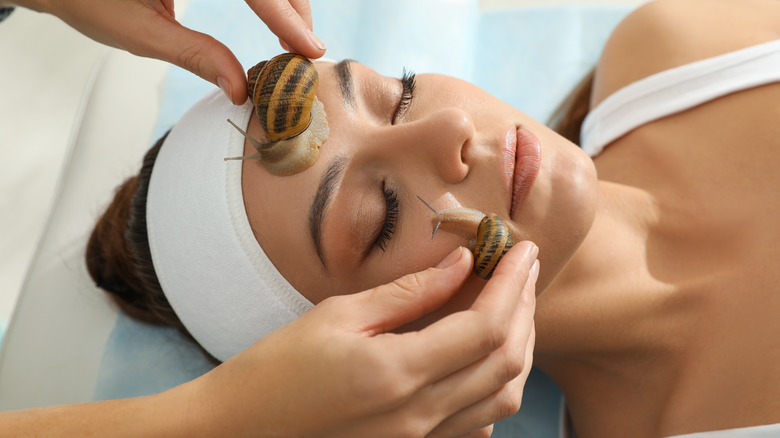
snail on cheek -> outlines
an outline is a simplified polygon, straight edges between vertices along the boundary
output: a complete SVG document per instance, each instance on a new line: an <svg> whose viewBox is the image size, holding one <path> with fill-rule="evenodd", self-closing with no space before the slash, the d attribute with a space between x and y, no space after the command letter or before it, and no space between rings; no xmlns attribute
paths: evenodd
<svg viewBox="0 0 780 438"><path fill-rule="evenodd" d="M258 141L250 136L230 120L228 120L254 147L258 153L249 156L226 158L226 160L239 160L256 159L272 174L280 176L292 175L300 172L313 165L319 154L319 149L328 137L329 129L324 106L316 97L318 82L318 73L312 62L300 55L286 53L275 57L268 61L263 61L248 70L248 90L261 126L266 134L267 142Z"/></svg>
<svg viewBox="0 0 780 438"><path fill-rule="evenodd" d="M434 213L432 220L434 227L432 240L439 229L469 237L469 248L474 254L474 271L479 277L487 280L491 278L499 261L514 244L512 233L502 219L495 214L491 213L486 214L478 210L461 207L438 211L418 196L420 200Z"/></svg>

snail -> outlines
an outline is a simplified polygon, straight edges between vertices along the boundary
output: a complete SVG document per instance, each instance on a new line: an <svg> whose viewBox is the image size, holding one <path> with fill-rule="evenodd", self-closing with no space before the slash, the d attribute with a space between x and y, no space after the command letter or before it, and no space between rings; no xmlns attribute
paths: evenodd
<svg viewBox="0 0 780 438"><path fill-rule="evenodd" d="M418 195L418 197L435 215L432 219L434 227L432 239L440 228L463 235L471 239L470 243L471 249L474 254L474 271L479 277L487 280L491 278L497 264L504 255L514 244L513 238L510 230L500 217L492 213L486 214L478 210L465 208L455 208L438 212Z"/></svg>
<svg viewBox="0 0 780 438"><path fill-rule="evenodd" d="M327 138L329 130L323 104L317 99L318 75L316 68L308 59L300 55L287 53L259 63L248 70L248 90L258 118L268 140L267 142L260 142L250 136L229 119L227 120L257 149L257 154L240 157L225 158L227 160L258 159L271 173L282 176L298 173L312 165L317 159L320 147Z"/></svg>

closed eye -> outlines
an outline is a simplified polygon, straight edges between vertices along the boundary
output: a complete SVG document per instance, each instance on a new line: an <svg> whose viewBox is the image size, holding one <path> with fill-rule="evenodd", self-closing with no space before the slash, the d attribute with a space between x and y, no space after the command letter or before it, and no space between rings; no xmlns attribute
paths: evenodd
<svg viewBox="0 0 780 438"><path fill-rule="evenodd" d="M385 218L381 229L375 242L375 245L385 253L388 243L392 238L395 231L398 217L399 202L397 192L391 188L383 185L382 189L386 204L385 213Z"/></svg>
<svg viewBox="0 0 780 438"><path fill-rule="evenodd" d="M416 76L413 72L409 71L404 68L402 76L400 80L402 87L402 93L397 107L392 118L392 124L396 124L398 120L407 110L411 103L416 85L415 80Z"/></svg>

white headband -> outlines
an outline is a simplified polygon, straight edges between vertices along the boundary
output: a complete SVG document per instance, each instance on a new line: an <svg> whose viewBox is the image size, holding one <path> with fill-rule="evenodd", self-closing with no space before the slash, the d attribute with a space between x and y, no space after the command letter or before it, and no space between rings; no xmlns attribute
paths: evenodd
<svg viewBox="0 0 780 438"><path fill-rule="evenodd" d="M218 89L196 103L173 128L162 146L153 168L147 199L147 229L154 268L165 295L184 325L202 347L218 359L224 361L244 350L260 338L295 319L313 307L275 268L254 237L244 208L241 180L242 161L224 161L225 157L244 156L244 139L238 131L227 123L228 117L246 131L253 106L249 102L240 107L232 105Z"/></svg>

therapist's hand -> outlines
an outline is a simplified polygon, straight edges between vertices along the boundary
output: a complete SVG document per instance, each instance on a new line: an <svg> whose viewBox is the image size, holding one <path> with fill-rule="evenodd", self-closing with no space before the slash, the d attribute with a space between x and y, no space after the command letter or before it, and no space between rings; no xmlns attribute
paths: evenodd
<svg viewBox="0 0 780 438"><path fill-rule="evenodd" d="M327 299L294 322L276 331L198 379L152 396L0 412L0 436L51 436L53 430L60 437L112 436L117 437L208 437L301 436L336 437L411 437L490 436L493 423L518 411L524 384L531 368L534 336L535 283L538 275L537 248L526 241L512 248L499 264L493 276L469 309L451 314L418 331L395 334L389 331L415 320L441 306L455 294L472 269L473 258L468 251L459 249L435 268L401 278L394 282L362 293Z"/></svg>
<svg viewBox="0 0 780 438"><path fill-rule="evenodd" d="M493 423L518 411L524 384L531 366L534 337L535 282L538 274L537 247L525 241L508 252L485 287L469 309L449 315L420 330L399 334L389 332L440 307L456 293L472 269L473 255L460 247L437 267L401 278L392 283L358 294L328 298L294 322L278 330L199 379L173 390L186 390L194 402L186 409L194 415L184 422L192 422L204 436L331 436L335 437L396 436L489 436Z"/></svg>
<svg viewBox="0 0 780 438"><path fill-rule="evenodd" d="M247 99L246 78L244 70L235 56L226 46L210 36L187 28L177 22L174 13L174 0L17 0L0 4L21 6L55 15L83 34L99 42L125 50L136 55L159 59L179 66L222 88L234 104L243 104ZM247 0L246 2L279 38L285 48L311 58L319 58L325 53L325 47L312 33L312 18L308 0Z"/></svg>
<svg viewBox="0 0 780 438"><path fill-rule="evenodd" d="M320 58L325 52L326 46L312 31L313 25L309 0L245 0L251 9L262 19L273 33L278 36L281 46L286 50L302 54L310 58Z"/></svg>

